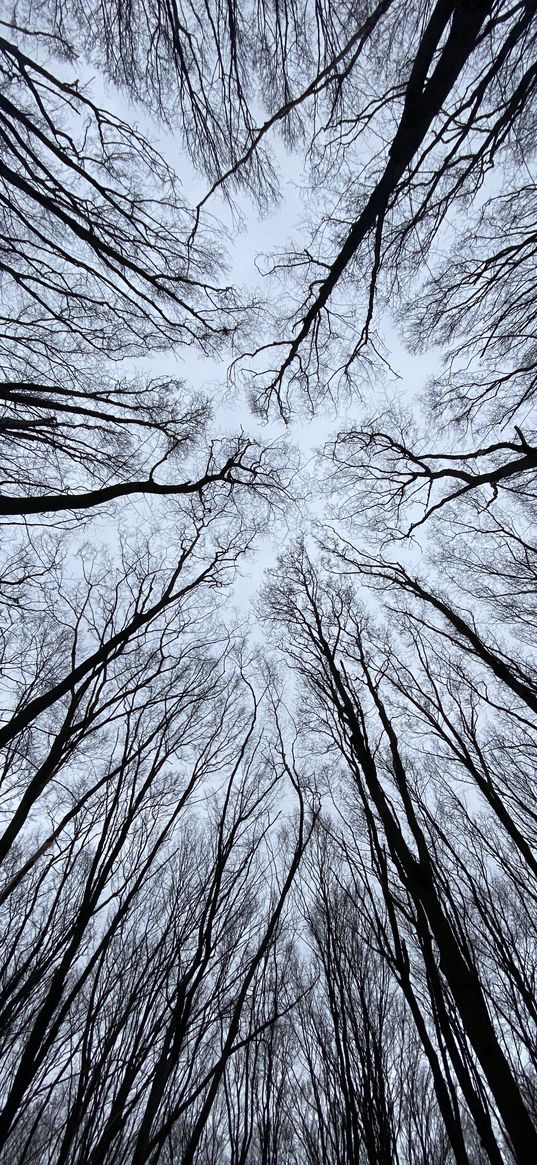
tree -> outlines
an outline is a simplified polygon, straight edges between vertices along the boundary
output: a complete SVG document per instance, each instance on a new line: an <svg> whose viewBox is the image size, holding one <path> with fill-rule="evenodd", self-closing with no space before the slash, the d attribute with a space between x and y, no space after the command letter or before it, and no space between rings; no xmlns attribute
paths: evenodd
<svg viewBox="0 0 537 1165"><path fill-rule="evenodd" d="M5 320L4 352L30 350L31 360L39 356L40 366L60 361L63 347L68 360L89 349L121 357L172 342L207 344L233 329L236 303L231 292L210 283L218 263L214 234L208 248L199 235L195 251L189 253L184 237L188 230L188 210L181 204L176 176L158 153L135 129L94 104L77 82L64 81L26 54L19 46L3 37L0 41L4 78L1 106L4 159L1 169L5 236L2 282L11 301L10 318ZM155 198L152 185L157 180L160 197Z"/></svg>
<svg viewBox="0 0 537 1165"><path fill-rule="evenodd" d="M251 991L258 991L311 826L296 780L300 811L294 853L277 858L273 834L274 796L291 771L283 755L280 765L262 756L257 695L233 658L236 648L203 607L203 585L210 591L237 550L225 544L200 576L190 559L201 533L198 529L160 599L149 606L148 598L160 575L143 560L125 562L124 578L110 581L110 608L99 613L109 636L77 672L75 652L100 631L94 620L104 597L102 583L94 597L97 569L73 600L73 641L57 644L53 611L35 650L44 670L61 667L64 652L72 663L66 702L57 685L40 698L20 694L21 712L12 716L3 787L2 900L5 958L0 1008L4 1063L1 1151L5 1159L21 1161L41 1150L41 1115L46 1108L52 1122L47 1133L56 1160L155 1160L175 1123L186 1115L192 1126L184 1152L194 1155L229 1057L253 1036L241 1030Z"/></svg>
<svg viewBox="0 0 537 1165"><path fill-rule="evenodd" d="M457 853L456 841L446 830L437 808L425 795L428 766L422 774L400 738L397 723L399 714L387 704L384 692L393 665L388 648L368 643L367 623L348 588L322 584L304 550L282 563L282 580L274 576L267 597L269 619L285 628L286 650L306 682L312 704L311 721L323 741L340 752L358 794L372 865L380 884L386 909L401 914L417 949L430 1000L429 1004L460 1088L490 1159L500 1161L502 1151L495 1135L489 1101L483 1097L483 1086L489 1091L517 1161L531 1160L535 1127L525 1103L518 1062L512 1060L511 1049L499 1023L495 1025L489 1009L482 960L477 955L475 935L466 924L467 909L462 888L462 869L474 895L479 893L475 878ZM457 862L458 884L452 881L449 864Z"/></svg>
<svg viewBox="0 0 537 1165"><path fill-rule="evenodd" d="M376 351L372 335L375 303L379 295L394 300L405 276L416 273L451 209L478 192L491 165L517 148L519 124L530 125L534 83L533 66L525 67L535 30L533 4L501 5L442 3L424 6L386 5L369 33L364 56L358 53L339 91L343 101L329 105L325 133L315 145L332 173L340 176L325 217L313 223L311 242L300 251L283 255L277 266L300 276L292 313L278 324L291 330L290 337L267 342L267 349L282 359L269 371L254 372L253 391L262 410L275 401L284 417L292 406L292 389L299 389L310 406L360 370L359 356ZM353 143L372 130L382 142L364 171L362 158L355 163L362 176L358 184L353 171ZM376 76L382 52L389 65L380 66L383 85L380 97L368 80L367 69L374 62ZM338 289L352 295L351 308L335 299Z"/></svg>
<svg viewBox="0 0 537 1165"><path fill-rule="evenodd" d="M212 281L222 266L215 227L197 225L195 244L187 241L193 217L182 201L175 173L147 140L133 127L95 104L78 81L65 80L21 48L33 39L15 24L15 39L0 38L3 84L0 112L3 152L1 196L4 229L1 271L4 311L2 334L2 413L0 431L3 447L1 516L12 517L63 511L65 494L69 494L68 511L75 512L133 494L164 496L200 493L215 480L231 480L245 469L249 451L255 452L246 473L257 477L266 454L241 436L224 449L221 465L213 443L207 451L203 468L193 479L177 480L176 460L200 445L210 413L208 401L192 394L185 399L184 385L172 378L116 376L110 363L153 351L193 344L205 353L228 343L244 311L234 290Z"/></svg>
<svg viewBox="0 0 537 1165"><path fill-rule="evenodd" d="M0 518L9 536L2 547L2 763L0 789L1 1078L0 1159L12 1165L370 1165L534 1165L537 1103L534 756L537 701L535 642L534 201L535 0L381 0L362 3L177 3L61 0L6 10L0 38L1 243ZM318 416L326 400L352 406L322 454L321 492L336 495L330 525L322 508L267 578L262 619L278 644L265 650L231 609L241 564L269 523L289 509L298 491L290 445L215 429L219 390L197 393L169 362L185 349L223 361L261 419L289 423L303 406ZM278 198L283 150L270 148L279 134L285 148L302 151L306 177L302 237L264 259L267 293L251 295L227 284L229 225L239 222L249 196L265 213ZM384 317L399 323L413 348L440 349L424 400L371 402L355 417L361 393L391 371ZM205 183L200 193L183 190L169 156L179 135Z"/></svg>

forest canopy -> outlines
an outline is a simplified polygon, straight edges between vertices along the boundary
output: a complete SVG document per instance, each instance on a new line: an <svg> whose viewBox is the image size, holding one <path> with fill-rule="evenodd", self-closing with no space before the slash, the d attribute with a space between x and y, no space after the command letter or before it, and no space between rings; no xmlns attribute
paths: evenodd
<svg viewBox="0 0 537 1165"><path fill-rule="evenodd" d="M0 884L0 1165L534 1165L537 1160L537 654L537 180L537 0L203 0L6 0L0 11L0 525L1 685ZM249 267L247 232L257 226L267 246ZM321 438L313 455L304 433L312 423ZM285 213L291 189L301 216Z"/></svg>

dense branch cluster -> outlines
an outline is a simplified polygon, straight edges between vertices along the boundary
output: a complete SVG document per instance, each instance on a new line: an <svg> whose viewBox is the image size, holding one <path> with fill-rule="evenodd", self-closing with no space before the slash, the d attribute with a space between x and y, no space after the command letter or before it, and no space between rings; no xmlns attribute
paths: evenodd
<svg viewBox="0 0 537 1165"><path fill-rule="evenodd" d="M537 661L536 194L537 0L255 0L5 1L0 20L0 399L0 944L0 1165L534 1165L537 1160ZM275 206L289 150L304 166L302 238L270 248L260 292L230 286L229 220ZM269 532L285 546L258 589L255 625L240 604L240 578ZM332 410L315 469L301 472L295 437L304 410L321 419L328 401ZM392 382L396 332L412 353L430 356L428 383ZM220 388L199 392L178 359L186 352L219 361ZM251 433L232 428L222 404L226 377L238 385ZM200 198L178 179L185 150L207 190Z"/></svg>

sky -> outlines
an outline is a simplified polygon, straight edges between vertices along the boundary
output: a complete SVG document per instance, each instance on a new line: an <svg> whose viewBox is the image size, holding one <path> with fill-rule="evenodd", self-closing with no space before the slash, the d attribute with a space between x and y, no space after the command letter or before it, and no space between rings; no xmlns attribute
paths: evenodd
<svg viewBox="0 0 537 1165"><path fill-rule="evenodd" d="M287 425L275 414L265 423L252 414L241 382L229 383L227 354L218 360L205 357L190 347L152 355L145 360L129 361L124 370L159 376L172 375L184 380L187 389L203 391L212 401L213 415L209 436L217 438L243 431L266 444L284 438L298 451L300 462L300 496L263 536L258 536L255 548L240 564L238 577L230 596L230 613L249 622L255 633L255 601L265 574L291 539L305 532L309 524L333 515L333 508L322 480L318 454L326 441L342 428L383 411L387 402L413 402L437 367L433 356L411 354L405 345L396 322L384 313L380 333L387 350L391 368L381 372L364 396L318 407L314 417L298 410ZM252 295L267 296L266 282L261 273L262 257L304 237L303 222L308 178L299 152L292 152L274 135L270 144L279 173L280 201L263 215L246 194L234 195L235 216L220 191L213 195L204 209L217 220L229 259L229 270L222 280L243 289L247 298ZM180 178L186 203L193 206L204 197L210 184L205 177L197 173L179 138L103 78L77 61L75 70L93 98L121 118L136 125L164 157ZM113 542L113 528L97 514L92 524L92 535L105 544ZM130 501L136 521L143 520L143 508ZM421 553L418 541L410 550L411 559L418 563Z"/></svg>

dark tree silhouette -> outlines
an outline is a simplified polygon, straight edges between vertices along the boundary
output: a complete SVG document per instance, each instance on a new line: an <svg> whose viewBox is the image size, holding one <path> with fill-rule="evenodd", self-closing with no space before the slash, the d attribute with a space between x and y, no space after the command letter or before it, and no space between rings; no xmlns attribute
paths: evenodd
<svg viewBox="0 0 537 1165"><path fill-rule="evenodd" d="M409 752L410 741L402 741L397 722L406 709L392 709L384 694L393 666L389 646L380 645L375 655L375 637L367 634L367 621L347 587L323 584L303 549L282 563L282 579L274 576L267 592L268 618L285 628L285 649L306 682L312 703L311 727L341 753L358 793L373 862L387 909L401 912L418 950L432 1010L459 1086L490 1160L502 1160L483 1086L489 1091L517 1161L529 1161L534 1153L535 1126L526 1102L520 1064L505 1033L503 1019L490 1010L488 984L473 928L467 924L466 884L477 899L478 911L482 900L476 875L459 852L455 838L425 793L430 765L423 770ZM456 613L440 609L492 676L525 701L526 687L509 663L490 649ZM492 784L491 799L503 807L504 822L509 812ZM494 874L485 865L480 872L489 891ZM458 876L454 881L451 863L455 862ZM512 986L517 977L516 968L510 973ZM515 884L517 902L520 891L520 878ZM428 596L436 609L440 601Z"/></svg>
<svg viewBox="0 0 537 1165"><path fill-rule="evenodd" d="M363 3L121 0L22 2L5 7L0 24L0 521L0 706L0 1165L533 1165L537 1159L537 819L534 802L537 697L535 335L535 124L537 0L367 0ZM348 404L320 457L322 506L269 574L252 639L236 589L245 558L278 517L277 539L289 533L294 499L305 490L289 443L225 431L219 388L196 392L172 362L188 349L246 388L254 414L282 429L300 407ZM303 238L264 258L266 297L231 286L227 273L232 226L244 216L247 196L265 213L281 194L282 145L303 154ZM387 331L397 320L408 345L435 355L424 397L402 400L385 391L355 414L366 381L391 373ZM205 185L180 181L179 140Z"/></svg>

